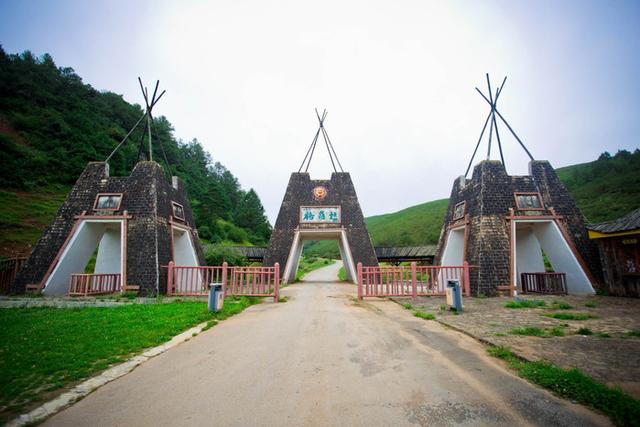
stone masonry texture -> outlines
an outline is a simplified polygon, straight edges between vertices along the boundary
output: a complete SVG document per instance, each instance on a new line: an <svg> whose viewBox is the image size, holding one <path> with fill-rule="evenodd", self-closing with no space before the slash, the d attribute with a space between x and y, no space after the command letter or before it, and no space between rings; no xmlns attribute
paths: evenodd
<svg viewBox="0 0 640 427"><path fill-rule="evenodd" d="M601 272L600 261L595 244L589 240L584 216L548 161L531 161L529 165L530 174L526 176L509 176L500 161L481 161L474 169L471 179L459 178L454 182L437 250L435 264L440 265L449 228L463 226L465 219L453 221L453 212L456 204L465 200L468 232L465 259L469 264L479 266L471 271L471 287L473 295L496 295L498 286L510 285L510 223L507 217L510 213L510 208L519 214L516 205L514 193L540 193L545 210L532 213L536 215L552 215L550 208L554 209L556 214L562 217L561 223L568 232L577 251L588 266L591 273L597 282L601 282Z"/></svg>
<svg viewBox="0 0 640 427"><path fill-rule="evenodd" d="M311 180L309 173L292 173L265 256L264 265L271 266L278 262L282 271L285 267L289 252L292 245L296 229L310 228L310 229L343 227L345 229L352 254L355 263L361 262L367 266L377 266L378 262L364 220L353 183L349 174L344 172L332 173L331 180ZM341 224L299 224L300 206L341 206ZM318 186L324 186L327 190L327 196L322 200L314 200L313 189Z"/></svg>
<svg viewBox="0 0 640 427"><path fill-rule="evenodd" d="M164 268L172 259L171 217L173 212L172 201L181 204L184 208L184 221L173 220L189 228L200 265L204 264L203 250L196 231L192 212L183 183L178 179L176 189L166 177L160 165L150 161L140 161L134 168L129 177L109 177L108 166L105 162L92 162L87 165L61 207L53 221L45 231L12 285L12 293L23 293L27 284L38 284L42 282L47 271L66 241L79 215L95 215L93 208L98 193L123 193L122 200L119 210L109 215L123 215L125 210L130 217L127 222L127 284L140 286L140 295L151 295L167 291Z"/></svg>

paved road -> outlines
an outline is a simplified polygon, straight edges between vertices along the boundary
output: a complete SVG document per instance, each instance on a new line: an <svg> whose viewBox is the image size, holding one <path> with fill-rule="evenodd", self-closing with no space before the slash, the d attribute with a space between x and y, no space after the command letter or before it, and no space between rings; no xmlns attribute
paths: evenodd
<svg viewBox="0 0 640 427"><path fill-rule="evenodd" d="M482 346L466 336L446 329L434 322L417 319L393 302L383 301L356 302L354 285L323 282L334 278L340 265L334 265L307 276L307 282L290 286L283 291L290 301L279 304L268 302L255 306L142 365L130 374L104 386L78 403L48 420L49 426L173 426L190 425L245 426L316 425L320 426L483 425L608 425L607 420L579 406L556 398L516 377L502 367L498 361L487 356Z"/></svg>

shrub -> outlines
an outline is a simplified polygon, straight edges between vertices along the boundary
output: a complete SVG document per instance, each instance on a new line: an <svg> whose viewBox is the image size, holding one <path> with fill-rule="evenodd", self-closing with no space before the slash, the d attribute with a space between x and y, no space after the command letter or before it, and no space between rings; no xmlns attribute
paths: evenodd
<svg viewBox="0 0 640 427"><path fill-rule="evenodd" d="M627 334L627 336L636 337L640 337L640 330L636 329L636 330L629 331Z"/></svg>
<svg viewBox="0 0 640 427"><path fill-rule="evenodd" d="M247 265L247 261L243 254L237 249L227 246L215 244L205 246L205 256L206 264L210 266L219 266L226 262L230 265L239 266Z"/></svg>
<svg viewBox="0 0 640 427"><path fill-rule="evenodd" d="M584 328L582 328L578 329L577 334L582 335L592 335L593 333L591 329L582 327Z"/></svg>

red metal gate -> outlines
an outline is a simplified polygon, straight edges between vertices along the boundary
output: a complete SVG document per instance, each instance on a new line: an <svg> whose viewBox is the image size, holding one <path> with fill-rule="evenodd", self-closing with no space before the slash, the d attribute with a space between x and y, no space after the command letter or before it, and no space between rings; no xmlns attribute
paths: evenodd
<svg viewBox="0 0 640 427"><path fill-rule="evenodd" d="M414 297L444 295L448 280L459 280L464 295L470 296L469 264L465 262L462 266L419 266L414 262L409 266L363 266L361 262L357 264L358 282L358 298L371 297L396 296Z"/></svg>
<svg viewBox="0 0 640 427"><path fill-rule="evenodd" d="M167 267L167 296L208 296L210 284L221 284L225 295L238 295L264 297L273 297L277 303L279 297L279 289L280 275L278 262L272 267L253 266L249 267L229 267L226 262L221 266L176 266L171 261Z"/></svg>

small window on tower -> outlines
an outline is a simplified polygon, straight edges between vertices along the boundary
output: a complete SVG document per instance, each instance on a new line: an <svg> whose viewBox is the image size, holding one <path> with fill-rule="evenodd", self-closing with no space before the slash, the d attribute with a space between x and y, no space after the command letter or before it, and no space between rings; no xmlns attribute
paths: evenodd
<svg viewBox="0 0 640 427"><path fill-rule="evenodd" d="M462 201L462 202L457 203L454 208L453 216L453 220L457 220L463 218L466 212L466 201Z"/></svg>
<svg viewBox="0 0 640 427"><path fill-rule="evenodd" d="M539 193L515 193L516 205L518 210L543 210L544 208L542 203L541 198Z"/></svg>
<svg viewBox="0 0 640 427"><path fill-rule="evenodd" d="M184 216L184 209L182 205L175 202L172 202L173 210L173 214L174 218L184 221L185 217Z"/></svg>
<svg viewBox="0 0 640 427"><path fill-rule="evenodd" d="M101 193L96 196L96 200L94 206L94 210L101 211L115 211L119 210L122 198L122 194L109 194Z"/></svg>

